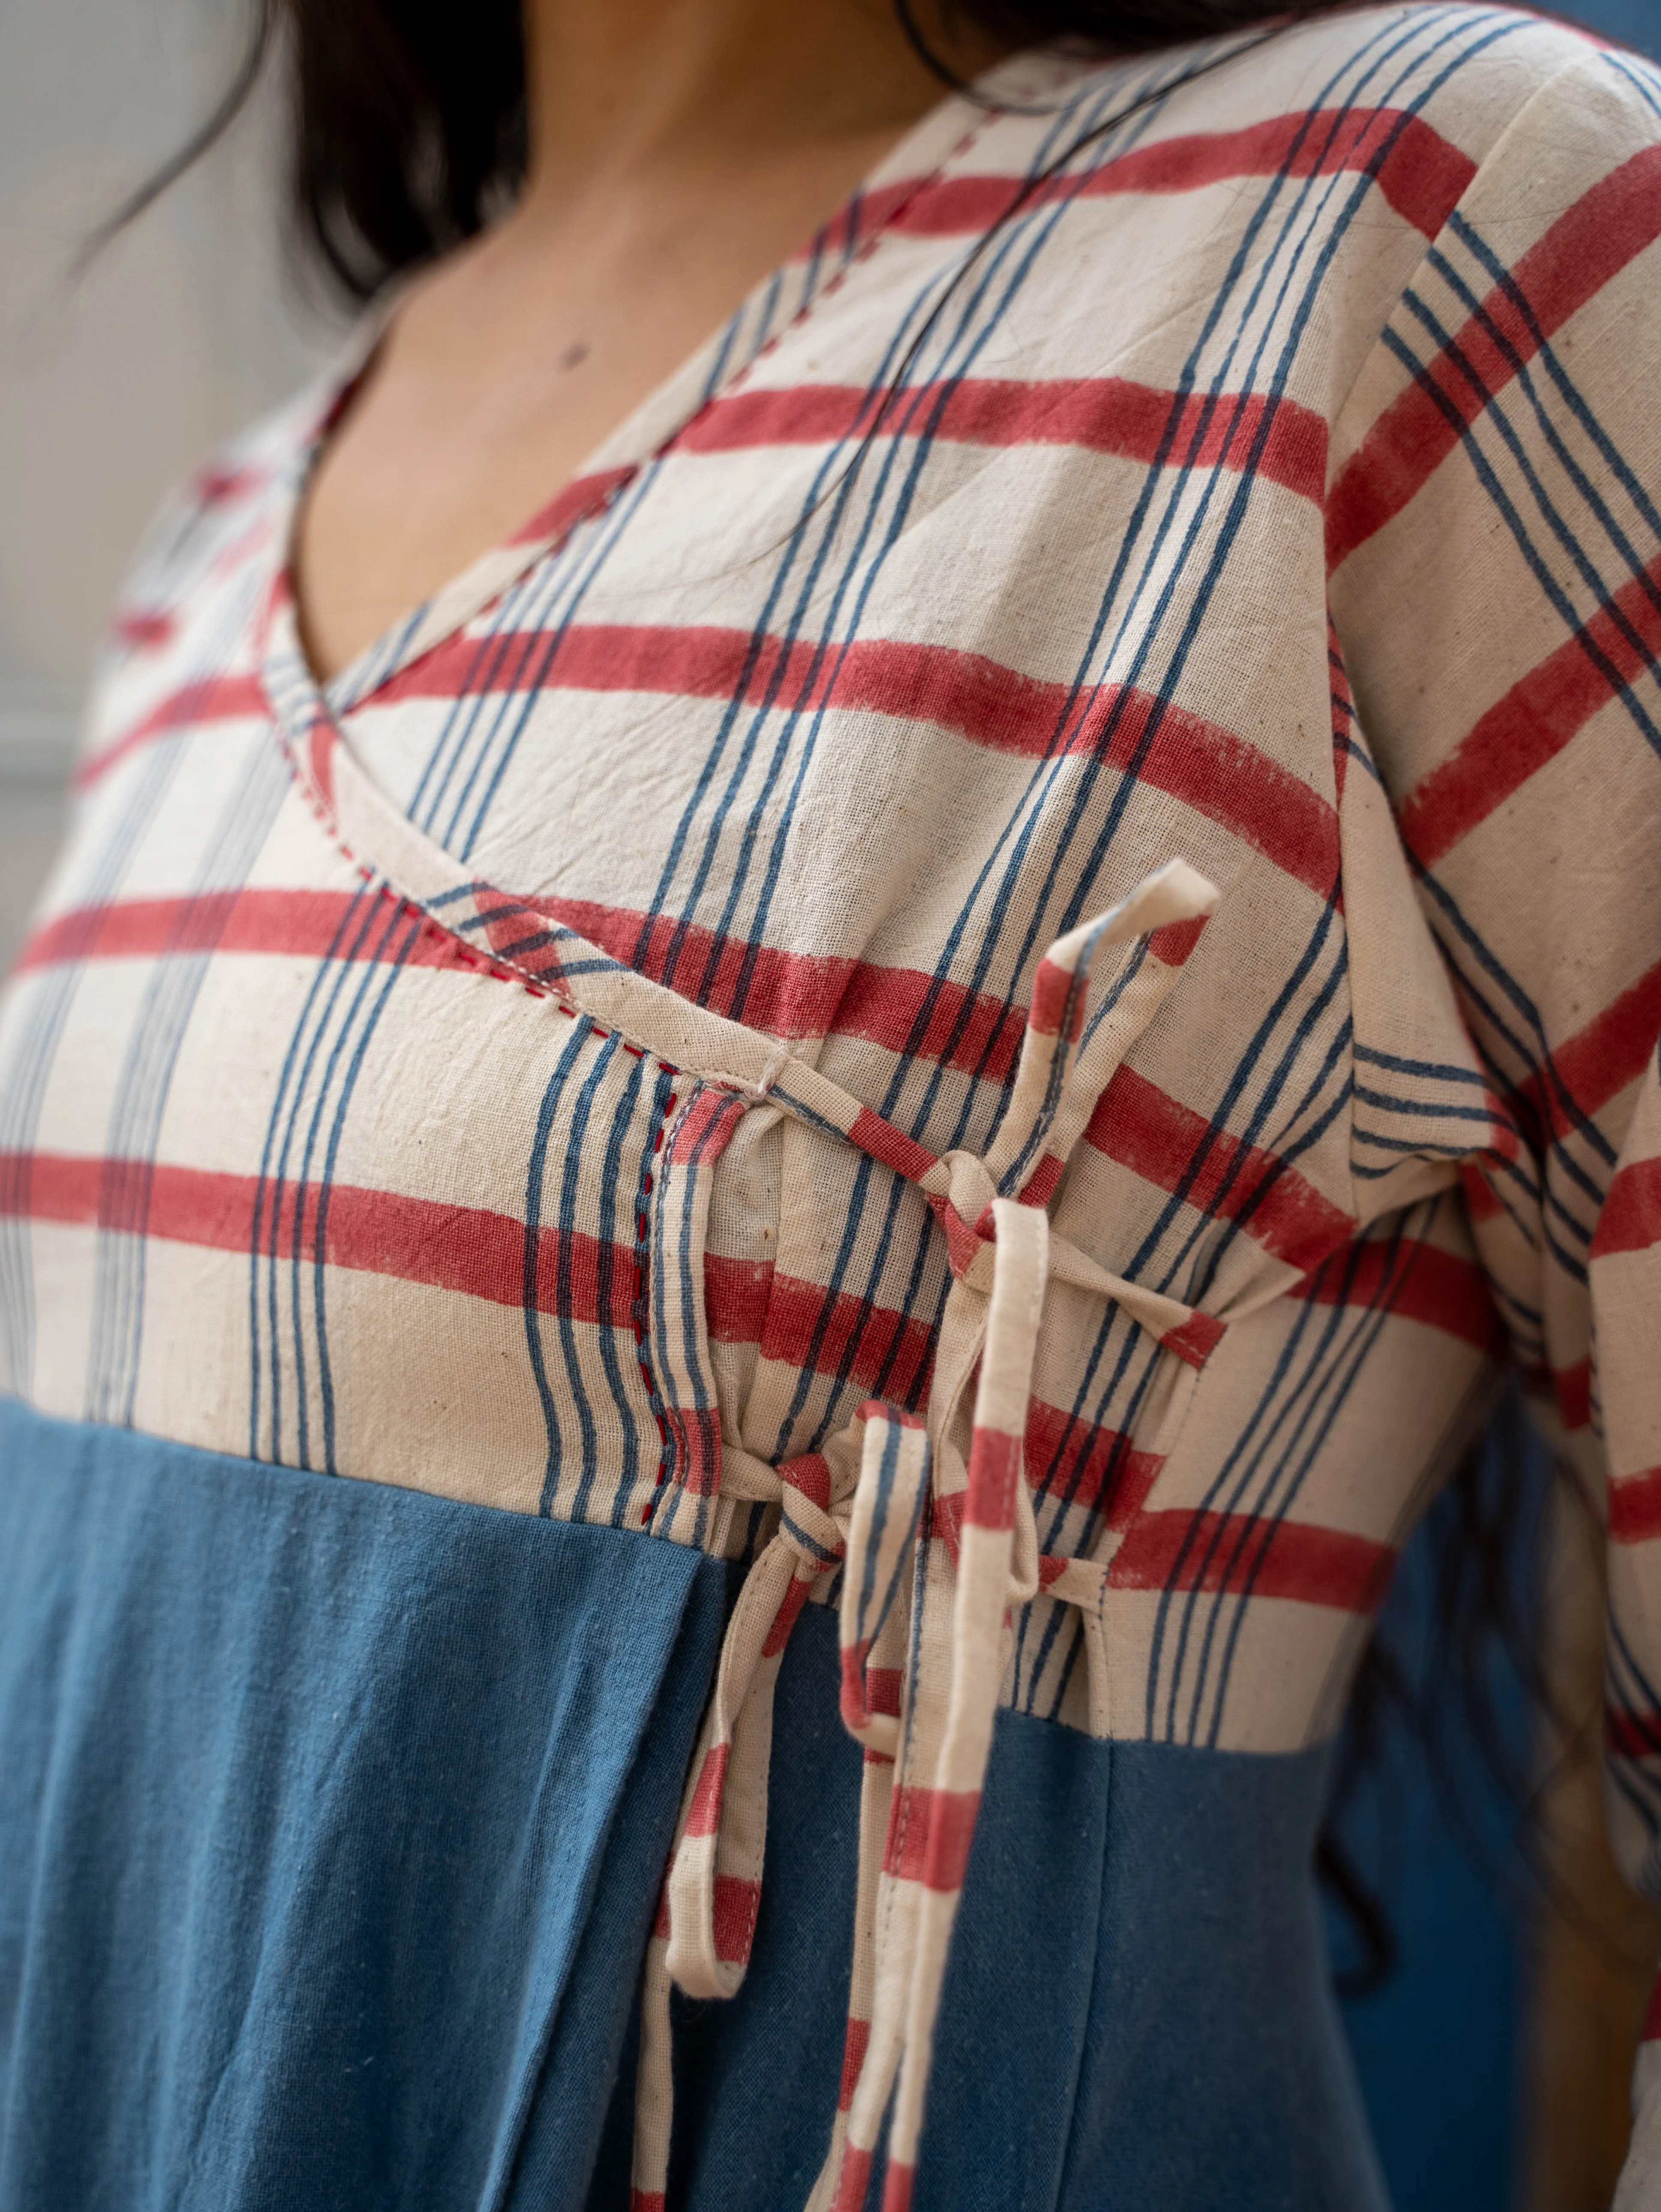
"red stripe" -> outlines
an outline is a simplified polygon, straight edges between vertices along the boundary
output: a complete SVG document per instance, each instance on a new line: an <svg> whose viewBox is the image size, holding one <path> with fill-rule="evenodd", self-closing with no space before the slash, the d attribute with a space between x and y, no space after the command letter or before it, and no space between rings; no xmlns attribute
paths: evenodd
<svg viewBox="0 0 1661 2212"><path fill-rule="evenodd" d="M1457 443L1462 434L1551 337L1661 234L1661 145L1646 148L1593 185L1519 258L1434 362L1380 415L1337 481L1328 509L1328 559L1334 568L1408 505Z"/></svg>
<svg viewBox="0 0 1661 2212"><path fill-rule="evenodd" d="M1632 1714L1609 1709L1605 1716L1605 1745L1609 1753L1617 1757L1638 1760L1661 1757L1661 1713Z"/></svg>
<svg viewBox="0 0 1661 2212"><path fill-rule="evenodd" d="M821 1454L806 1453L781 1462L777 1470L782 1484L803 1496L821 1510L828 1513L831 1504L832 1476L829 1462Z"/></svg>
<svg viewBox="0 0 1661 2212"><path fill-rule="evenodd" d="M1107 1488L1107 1526L1120 1528L1140 1511L1164 1462L1161 1456L1135 1449L1121 1432L1091 1425L1034 1396L1029 1401L1025 1436L1025 1459L1030 1478L1043 1496L1055 1500L1071 1492L1070 1503L1087 1511L1095 1510Z"/></svg>
<svg viewBox="0 0 1661 2212"><path fill-rule="evenodd" d="M739 975L748 969L744 1018L776 1035L797 1039L836 1032L952 1066L977 1068L989 1081L1007 1081L1019 1057L1024 1009L915 970L799 954L688 927L672 963L667 957L678 925L632 910L576 900L544 900L548 915L627 963L644 947L639 971L666 985L677 977L684 989L702 984L714 953L713 988L702 1002L723 1013L733 1012ZM67 911L44 923L26 943L17 964L23 969L74 960L145 957L209 950L233 953L372 960L389 956L377 934L361 943L336 942L359 893L245 888L234 891L114 902ZM472 967L483 962L463 941L433 923L399 961L421 967ZM515 901L516 915L494 926L495 951L537 932L540 917Z"/></svg>
<svg viewBox="0 0 1661 2212"><path fill-rule="evenodd" d="M574 479L514 534L509 544L522 544L557 537L606 502L618 488L636 473L633 465L600 471Z"/></svg>
<svg viewBox="0 0 1661 2212"><path fill-rule="evenodd" d="M1649 1249L1661 1243L1661 1157L1632 1163L1616 1172L1601 1212L1590 1253L1594 1261L1618 1254Z"/></svg>
<svg viewBox="0 0 1661 2212"><path fill-rule="evenodd" d="M1424 866L1431 866L1492 813L1573 739L1611 698L1661 658L1661 557L1632 580L1582 628L1528 674L1482 717L1451 754L1417 785L1397 811L1403 840Z"/></svg>
<svg viewBox="0 0 1661 2212"><path fill-rule="evenodd" d="M960 1278L965 1275L978 1258L983 1241L977 1230L966 1224L946 1196L937 1194L931 1195L928 1203L942 1229L946 1242L948 1263L954 1276Z"/></svg>
<svg viewBox="0 0 1661 2212"><path fill-rule="evenodd" d="M869 2040L870 2021L850 2015L847 2021L843 2067L838 2100L838 2109L844 2112L849 2110Z"/></svg>
<svg viewBox="0 0 1661 2212"><path fill-rule="evenodd" d="M1027 1024L1038 1035L1060 1036L1064 1020L1068 1025L1068 1042L1076 1042L1082 1024L1085 992L1080 988L1074 996L1075 973L1055 965L1045 957L1037 969Z"/></svg>
<svg viewBox="0 0 1661 2212"><path fill-rule="evenodd" d="M714 1877L712 1923L716 1957L721 1962L744 1965L749 1959L760 1898L760 1881L720 1875Z"/></svg>
<svg viewBox="0 0 1661 2212"><path fill-rule="evenodd" d="M1392 1313L1434 1328L1496 1357L1509 1343L1485 1274L1476 1263L1425 1243L1414 1247L1406 1257L1382 1243L1368 1243L1293 1287L1288 1296L1324 1306L1385 1307Z"/></svg>
<svg viewBox="0 0 1661 2212"><path fill-rule="evenodd" d="M1024 1016L1020 1008L917 970L881 966L867 961L803 954L719 934L707 927L587 901L550 897L540 902L549 915L637 970L712 1009L792 1040L836 1034L861 1037L892 1050L959 1067L982 1067L989 1080L1007 1081L1018 1059ZM523 915L496 932L500 945L534 930L534 921Z"/></svg>
<svg viewBox="0 0 1661 2212"><path fill-rule="evenodd" d="M851 1143L871 1157L914 1182L922 1180L937 1164L936 1156L869 1109L861 1106L846 1132Z"/></svg>
<svg viewBox="0 0 1661 2212"><path fill-rule="evenodd" d="M1064 446L1150 464L1160 459L1186 468L1247 468L1316 501L1325 487L1328 429L1324 418L1295 401L1247 392L1208 398L1116 378L1025 380L966 378L959 381L908 386L887 404L868 387L806 384L741 392L716 402L695 418L676 441L678 450L701 453L846 441L877 424L883 436L926 435L937 441L989 447Z"/></svg>
<svg viewBox="0 0 1661 2212"><path fill-rule="evenodd" d="M719 1827L725 1781L729 1759L730 1746L718 1742L706 1753L688 1808L684 1833L691 1838L715 1834Z"/></svg>
<svg viewBox="0 0 1661 2212"><path fill-rule="evenodd" d="M863 1389L879 1382L896 1397L912 1397L926 1376L932 1355L932 1333L928 1322L843 1292L831 1293L820 1285L775 1272L763 1263L735 1261L708 1254L704 1268L709 1333L714 1340L757 1346L764 1358L823 1373L843 1373Z"/></svg>
<svg viewBox="0 0 1661 2212"><path fill-rule="evenodd" d="M1122 1064L1104 1091L1085 1133L1095 1149L1168 1192L1183 1188L1188 1202L1225 1220L1241 1219L1245 1232L1275 1256L1306 1273L1349 1240L1356 1227L1353 1218L1269 1151L1244 1143L1168 1095L1129 1066Z"/></svg>
<svg viewBox="0 0 1661 2212"><path fill-rule="evenodd" d="M868 1667L867 1662L872 1641L866 1639L841 1651L839 1713L849 1732L858 1733L874 1715L897 1718L900 1713L904 1677L902 1669Z"/></svg>
<svg viewBox="0 0 1661 2212"><path fill-rule="evenodd" d="M1001 1532L1013 1527L1016 1486L1021 1478L1022 1439L998 1430L977 1425L972 1434L963 1518L966 1524Z"/></svg>
<svg viewBox="0 0 1661 2212"><path fill-rule="evenodd" d="M885 2166L881 2212L910 2212L915 2176L914 2167L896 2159L891 2154Z"/></svg>
<svg viewBox="0 0 1661 2212"><path fill-rule="evenodd" d="M1661 1465L1644 1472L1611 1481L1609 1486L1609 1534L1612 1540L1628 1544L1651 1540L1661 1534Z"/></svg>
<svg viewBox="0 0 1661 2212"><path fill-rule="evenodd" d="M0 1153L0 1213L84 1226L123 1227L135 1220L142 1201L146 1234L160 1240L245 1254L254 1249L258 1178L188 1168L43 1153ZM329 1265L449 1290L517 1309L523 1304L526 1231L522 1220L488 1210L344 1184L329 1185L323 1257ZM638 1271L633 1249L580 1233L544 1229L538 1231L535 1292L537 1310L631 1330ZM269 1188L258 1234L260 1252L280 1260L315 1259L322 1185L286 1183L274 1207Z"/></svg>
<svg viewBox="0 0 1661 2212"><path fill-rule="evenodd" d="M187 684L165 699L131 728L78 765L74 780L77 787L85 787L100 778L128 753L158 737L180 728L268 712L262 686L257 676L209 678Z"/></svg>
<svg viewBox="0 0 1661 2212"><path fill-rule="evenodd" d="M1080 177L1064 178L1022 201L1024 209L1067 197L1093 198L1128 193L1173 194L1250 177L1284 175L1294 179L1371 171L1385 200L1427 238L1439 233L1476 173L1470 159L1417 117L1390 108L1345 107L1284 115L1234 131L1173 137L1127 152ZM991 176L947 177L918 192L914 185L895 187L895 199L912 196L892 213L869 206L861 212L867 222L891 219L897 230L931 236L977 233L1009 210L1024 180Z"/></svg>
<svg viewBox="0 0 1661 2212"><path fill-rule="evenodd" d="M904 1669L867 1667L865 1673L867 1711L870 1714L896 1718L900 1715L904 1681Z"/></svg>
<svg viewBox="0 0 1661 2212"><path fill-rule="evenodd" d="M129 653L155 649L171 640L176 626L176 616L169 611L133 609L117 613L111 627L115 641Z"/></svg>
<svg viewBox="0 0 1661 2212"><path fill-rule="evenodd" d="M865 2212L873 2156L871 2149L856 2147L850 2142L845 2145L837 2195L832 2212Z"/></svg>
<svg viewBox="0 0 1661 2212"><path fill-rule="evenodd" d="M1508 1103L1524 1102L1554 1137L1569 1133L1578 1124L1579 1116L1593 1114L1646 1072L1661 1035L1661 961L1658 963L1576 1034L1552 1049L1549 1066L1530 1076Z"/></svg>
<svg viewBox="0 0 1661 2212"><path fill-rule="evenodd" d="M1591 1415L1591 1369L1589 1357L1568 1367L1553 1371L1551 1380L1561 1418L1568 1430L1574 1431L1589 1425Z"/></svg>
<svg viewBox="0 0 1661 2212"><path fill-rule="evenodd" d="M676 1121L669 1155L672 1163L697 1170L712 1168L728 1144L745 1109L742 1101L715 1089L697 1093Z"/></svg>
<svg viewBox="0 0 1661 2212"><path fill-rule="evenodd" d="M696 1497L713 1497L719 1490L721 1468L721 1443L719 1413L713 1407L691 1408L666 1407L664 1414L675 1442L675 1479L685 1492Z"/></svg>
<svg viewBox="0 0 1661 2212"><path fill-rule="evenodd" d="M927 1887L944 1892L960 1888L978 1811L979 1792L956 1792L912 1785L896 1790L892 1802L884 1869L899 1879L920 1881Z"/></svg>
<svg viewBox="0 0 1661 2212"><path fill-rule="evenodd" d="M739 629L591 624L568 629L554 644L540 632L450 640L392 678L376 695L377 704L417 695L448 698L527 687L630 690L775 704L795 713L826 706L934 722L979 745L1025 757L1088 754L1182 800L1324 896L1331 896L1337 875L1337 815L1329 802L1279 763L1232 732L1134 689L1104 684L1080 694L958 648L903 641L861 638L838 648L753 638Z"/></svg>
<svg viewBox="0 0 1661 2212"><path fill-rule="evenodd" d="M1186 963L1211 917L1202 914L1185 921L1169 923L1152 931L1147 939L1148 951L1165 966L1180 967Z"/></svg>
<svg viewBox="0 0 1661 2212"><path fill-rule="evenodd" d="M762 1648L760 1657L764 1661L778 1656L783 1650L809 1592L810 1583L798 1577L793 1577Z"/></svg>
<svg viewBox="0 0 1661 2212"><path fill-rule="evenodd" d="M200 471L193 481L196 497L203 507L217 505L258 488L268 479L270 471L251 464L232 467L210 465Z"/></svg>
<svg viewBox="0 0 1661 2212"><path fill-rule="evenodd" d="M848 1292L829 1293L821 1285L776 1274L760 1346L761 1357L800 1368L812 1365L818 1373L845 1374L858 1388L869 1389L883 1377L882 1387L899 1398L916 1395L931 1366L933 1334L926 1320L874 1305Z"/></svg>
<svg viewBox="0 0 1661 2212"><path fill-rule="evenodd" d="M335 732L326 718L319 714L313 721L305 747L305 755L313 786L326 809L332 811L335 802L333 769L337 739Z"/></svg>
<svg viewBox="0 0 1661 2212"><path fill-rule="evenodd" d="M866 1638L851 1645L844 1645L839 1653L840 1667L839 1709L844 1726L855 1734L865 1725L870 1716L866 1679L866 1663L871 1647L871 1639Z"/></svg>
<svg viewBox="0 0 1661 2212"><path fill-rule="evenodd" d="M1163 1347L1197 1369L1203 1367L1226 1333L1226 1323L1202 1312L1195 1312L1178 1328L1166 1332L1159 1340Z"/></svg>
<svg viewBox="0 0 1661 2212"><path fill-rule="evenodd" d="M245 888L186 896L126 901L71 910L46 921L26 942L17 964L25 969L64 961L180 955L200 951L369 961L396 957L401 964L425 967L472 967L479 958L436 925L427 927L405 951L402 936L392 945L376 931L344 935L354 907L362 912L362 893Z"/></svg>
<svg viewBox="0 0 1661 2212"><path fill-rule="evenodd" d="M894 1406L884 1401L873 1399L865 1401L858 1409L858 1419L867 1422L881 1420L893 1425L923 1432L928 1428L925 1416Z"/></svg>
<svg viewBox="0 0 1661 2212"><path fill-rule="evenodd" d="M1052 1152L1044 1152L1028 1176L1020 1191L1021 1203L1037 1207L1049 1207L1068 1164Z"/></svg>
<svg viewBox="0 0 1661 2212"><path fill-rule="evenodd" d="M1376 1607L1388 1583L1395 1556L1390 1547L1349 1533L1298 1522L1272 1522L1249 1516L1175 1509L1142 1514L1134 1523L1111 1560L1107 1580L1113 1588L1233 1594L1283 1599L1366 1614Z"/></svg>
<svg viewBox="0 0 1661 2212"><path fill-rule="evenodd" d="M946 1541L954 1566L958 1563L961 1530L964 1514L964 1492L958 1491L946 1495L936 1494L925 1506L926 1522L930 1534Z"/></svg>

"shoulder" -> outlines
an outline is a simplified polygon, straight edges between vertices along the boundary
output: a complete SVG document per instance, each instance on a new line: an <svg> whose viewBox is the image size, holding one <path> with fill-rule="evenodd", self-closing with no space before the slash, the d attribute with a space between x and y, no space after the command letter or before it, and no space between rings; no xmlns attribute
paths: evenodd
<svg viewBox="0 0 1661 2212"><path fill-rule="evenodd" d="M292 493L335 380L313 386L222 443L166 496L130 562L94 665L82 734L82 775L124 747L124 732L172 713L180 701L198 699L202 684L245 674L266 585L286 558L285 537Z"/></svg>
<svg viewBox="0 0 1661 2212"><path fill-rule="evenodd" d="M250 555L282 526L290 490L326 405L334 379L313 384L220 444L165 496L129 564L105 641L106 670L136 647L153 647L175 631L189 610L217 584L233 589Z"/></svg>
<svg viewBox="0 0 1661 2212"><path fill-rule="evenodd" d="M1247 64L1297 105L1390 108L1421 117L1475 163L1484 160L1518 118L1542 97L1600 82L1626 94L1653 118L1661 81L1652 64L1583 28L1525 9L1474 4L1474 0L1402 0L1402 4L1332 9L1269 39Z"/></svg>
<svg viewBox="0 0 1661 2212"><path fill-rule="evenodd" d="M1576 27L1517 8L1475 5L1472 0L1398 0L1398 5L1334 8L1299 22L1083 70L1068 87L1068 103L1093 114L1119 94L1140 101L1145 87L1158 93L1136 137L1140 150L1173 138L1257 137L1265 160L1278 151L1290 175L1341 167L1372 167L1388 198L1402 191L1432 206L1482 167L1519 125L1548 131L1561 117L1621 114L1628 137L1661 137L1661 68Z"/></svg>
<svg viewBox="0 0 1661 2212"><path fill-rule="evenodd" d="M1480 295L1527 258L1577 258L1591 238L1597 266L1650 283L1648 243L1661 237L1661 71L1635 55L1540 15L1459 0L1396 0L1396 4L1333 9L1305 20L1113 64L1080 65L1062 92L1068 121L1041 126L1029 112L1000 124L1005 168L1049 158L1051 145L1077 143L1065 161L1074 255L1071 297L1080 318L1099 312L1104 330L1123 332L1127 264L1155 311L1189 329L1199 300L1220 347L1246 343L1261 354L1266 319L1284 334L1272 342L1298 400L1331 422L1426 264L1475 254L1488 274L1469 279Z"/></svg>

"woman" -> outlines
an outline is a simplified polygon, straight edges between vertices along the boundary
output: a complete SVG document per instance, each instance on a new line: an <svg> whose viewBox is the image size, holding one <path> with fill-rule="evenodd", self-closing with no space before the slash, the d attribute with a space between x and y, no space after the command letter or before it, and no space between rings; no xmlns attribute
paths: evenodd
<svg viewBox="0 0 1661 2212"><path fill-rule="evenodd" d="M376 308L341 373L216 462L158 526L121 609L92 719L78 823L0 1020L4 1439L3 2204L122 2206L1361 2207L1383 2197L1332 2023L1308 1875L1332 1729L1394 1553L1514 1358L1609 1504L1612 1820L1633 1875L1655 1886L1661 961L1658 331L1661 80L1561 26L1460 1L1265 17L1204 0L888 13L872 0L536 0L525 21L292 0L302 206L338 272ZM1622 2204L1661 2204L1644 2106Z"/></svg>

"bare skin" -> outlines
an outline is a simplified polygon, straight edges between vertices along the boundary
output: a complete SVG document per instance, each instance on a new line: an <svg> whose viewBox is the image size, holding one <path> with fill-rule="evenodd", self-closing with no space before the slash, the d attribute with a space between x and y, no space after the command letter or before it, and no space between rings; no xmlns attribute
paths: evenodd
<svg viewBox="0 0 1661 2212"><path fill-rule="evenodd" d="M326 679L548 501L594 448L812 231L942 94L906 41L885 0L527 0L530 173L522 196L500 224L424 273L398 307L351 408L321 460L300 524L295 567L305 640L315 672ZM996 59L996 50L940 28L923 8L939 51L965 75Z"/></svg>

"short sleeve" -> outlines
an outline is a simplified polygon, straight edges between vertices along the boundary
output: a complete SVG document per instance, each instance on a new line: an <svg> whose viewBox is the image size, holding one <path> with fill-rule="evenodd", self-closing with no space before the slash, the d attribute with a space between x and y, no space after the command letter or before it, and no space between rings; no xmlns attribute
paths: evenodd
<svg viewBox="0 0 1661 2212"><path fill-rule="evenodd" d="M1536 1398L1608 1504L1608 1801L1612 1839L1631 1879L1661 1898L1661 76L1634 58L1587 47L1527 100L1493 149L1407 289L1338 419L1328 505L1331 614L1366 739L1386 786L1418 893L1513 1143L1469 1164L1465 1192L1481 1257ZM1661 2206L1661 2117L1647 2112L1647 2058L1621 2212Z"/></svg>

